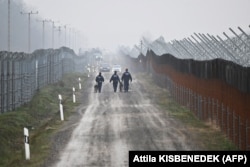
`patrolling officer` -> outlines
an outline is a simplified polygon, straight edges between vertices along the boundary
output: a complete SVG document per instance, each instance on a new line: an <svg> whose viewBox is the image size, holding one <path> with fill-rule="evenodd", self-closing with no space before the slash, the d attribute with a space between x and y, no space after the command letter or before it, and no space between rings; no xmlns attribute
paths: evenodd
<svg viewBox="0 0 250 167"><path fill-rule="evenodd" d="M129 79L132 83L132 77L130 73L129 74L127 67L125 71L123 74L121 79L124 83L124 91L127 92L128 92L129 86Z"/></svg>
<svg viewBox="0 0 250 167"><path fill-rule="evenodd" d="M120 79L118 75L117 76L117 71L114 71L114 74L111 76L110 81L111 83L113 80L113 84L114 92L118 91L117 90L118 81L120 84Z"/></svg>
<svg viewBox="0 0 250 167"><path fill-rule="evenodd" d="M102 82L104 82L104 78L101 73L100 71L98 76L97 74L95 81L96 80L98 87L99 94L100 92L101 94Z"/></svg>

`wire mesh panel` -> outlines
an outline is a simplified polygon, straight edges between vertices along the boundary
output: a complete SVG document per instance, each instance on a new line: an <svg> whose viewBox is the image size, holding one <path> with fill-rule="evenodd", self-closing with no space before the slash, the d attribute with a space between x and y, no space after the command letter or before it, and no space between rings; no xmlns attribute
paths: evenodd
<svg viewBox="0 0 250 167"><path fill-rule="evenodd" d="M21 90L22 92L21 85L21 58L17 56L19 55L17 54L15 55L14 68L14 75L13 79L14 85L14 96L13 94L14 102L13 104L15 106L12 108L16 109L15 108L20 106L21 104L21 93L22 95Z"/></svg>
<svg viewBox="0 0 250 167"><path fill-rule="evenodd" d="M6 112L8 109L8 101L9 99L8 90L9 92L8 88L9 90L8 82L8 78L9 74L8 76L9 71L8 62L8 54L7 52L4 56L3 65L3 71L4 69L3 73L4 77L3 78L3 97L4 101L3 103L4 109L3 107L3 112Z"/></svg>
<svg viewBox="0 0 250 167"><path fill-rule="evenodd" d="M76 55L70 49L66 48L62 48L55 50L51 49L45 50L38 50L30 54L20 53L4 52L0 52L0 113L2 113L13 110L22 105L29 102L37 91L39 89L49 84L58 82L64 74L69 73L74 71L75 59Z"/></svg>

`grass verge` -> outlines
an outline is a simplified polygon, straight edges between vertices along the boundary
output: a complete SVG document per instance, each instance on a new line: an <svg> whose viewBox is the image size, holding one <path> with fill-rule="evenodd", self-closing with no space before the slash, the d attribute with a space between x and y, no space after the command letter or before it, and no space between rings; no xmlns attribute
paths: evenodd
<svg viewBox="0 0 250 167"><path fill-rule="evenodd" d="M200 148L204 150L238 150L238 148L230 141L227 138L219 129L206 122L201 121L197 119L193 113L188 109L178 104L171 98L169 93L167 90L160 87L156 85L151 76L143 73L138 75L138 79L141 79L146 80L145 90L147 90L150 97L149 98L154 100L155 103L158 104L161 109L165 110L168 115L173 117L181 121L196 137L196 143L198 143L199 147Z"/></svg>
<svg viewBox="0 0 250 167"><path fill-rule="evenodd" d="M62 121L60 120L59 107L58 94L61 94L63 99L62 102L64 110L64 114L65 120L74 111L74 107L78 106L80 103L73 103L72 98L72 86L76 87L76 91L80 91L77 89L78 85L78 77L81 77L83 85L87 77L83 74L74 74L68 74L64 76L62 80L55 84L52 84L41 89L34 96L30 102L26 104L12 112L8 112L0 115L0 166L9 166L13 167L26 166L34 167L36 166L40 166L47 157L50 150L50 137L53 133L57 129L62 125ZM30 138L30 144L31 160L25 160L24 141L23 128L25 127L29 128Z"/></svg>

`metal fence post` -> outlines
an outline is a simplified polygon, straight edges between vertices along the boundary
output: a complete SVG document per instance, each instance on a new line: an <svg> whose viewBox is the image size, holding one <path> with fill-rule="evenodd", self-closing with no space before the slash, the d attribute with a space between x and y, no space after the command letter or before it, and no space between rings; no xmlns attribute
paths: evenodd
<svg viewBox="0 0 250 167"><path fill-rule="evenodd" d="M211 116L211 120L214 124L214 112L215 102L213 97L212 99L212 103L211 101L212 109Z"/></svg>
<svg viewBox="0 0 250 167"><path fill-rule="evenodd" d="M236 134L237 136L236 132L236 128L235 125L236 127L235 122L235 112L233 112L233 140L235 144L236 142Z"/></svg>
<svg viewBox="0 0 250 167"><path fill-rule="evenodd" d="M198 96L198 111L199 119L202 120L203 118L203 114L202 111L203 113L202 108L202 102L203 104L202 96Z"/></svg>
<svg viewBox="0 0 250 167"><path fill-rule="evenodd" d="M203 109L204 108L203 110L204 114L203 113L204 117L203 115L204 118L202 119L207 120L208 116L207 109L207 103L208 105L207 99L205 96L203 101L204 101L203 107L204 105Z"/></svg>
<svg viewBox="0 0 250 167"><path fill-rule="evenodd" d="M250 142L249 133L249 129L250 129L248 120L246 120L246 150L250 150Z"/></svg>
<svg viewBox="0 0 250 167"><path fill-rule="evenodd" d="M223 132L224 130L224 106L222 102L221 107L221 128Z"/></svg>
<svg viewBox="0 0 250 167"><path fill-rule="evenodd" d="M242 145L241 140L241 119L239 115L238 117L238 147L241 148L241 143Z"/></svg>
<svg viewBox="0 0 250 167"><path fill-rule="evenodd" d="M208 121L211 121L211 99L209 96L207 99L207 115Z"/></svg>
<svg viewBox="0 0 250 167"><path fill-rule="evenodd" d="M189 106L188 105L190 112L191 110L191 89L188 89L188 104Z"/></svg>
<svg viewBox="0 0 250 167"><path fill-rule="evenodd" d="M216 113L217 117L216 115L217 119L216 117L216 124L218 128L219 126L219 101L217 100L216 112L218 113Z"/></svg>
<svg viewBox="0 0 250 167"><path fill-rule="evenodd" d="M230 114L229 107L227 107L227 112L226 110L227 116L227 121L226 125L227 131L227 136L229 139L230 135L230 129L229 116Z"/></svg>

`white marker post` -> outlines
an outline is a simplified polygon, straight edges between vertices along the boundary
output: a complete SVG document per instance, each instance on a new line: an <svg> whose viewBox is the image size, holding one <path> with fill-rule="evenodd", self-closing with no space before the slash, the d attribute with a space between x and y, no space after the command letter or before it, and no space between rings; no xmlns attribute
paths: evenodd
<svg viewBox="0 0 250 167"><path fill-rule="evenodd" d="M30 153L29 138L29 133L28 129L24 127L24 136L25 150L25 156L26 160L30 160Z"/></svg>
<svg viewBox="0 0 250 167"><path fill-rule="evenodd" d="M75 92L75 88L73 86L72 90L73 88L73 103L77 102L76 101Z"/></svg>
<svg viewBox="0 0 250 167"><path fill-rule="evenodd" d="M59 93L58 97L59 101L59 105L60 103L61 105L62 97Z"/></svg>
<svg viewBox="0 0 250 167"><path fill-rule="evenodd" d="M59 93L58 97L59 99L59 107L61 120L62 122L64 119L63 106L61 103L62 99L62 97Z"/></svg>
<svg viewBox="0 0 250 167"><path fill-rule="evenodd" d="M63 109L63 105L61 104L59 104L60 111L61 121L64 121L64 116Z"/></svg>
<svg viewBox="0 0 250 167"><path fill-rule="evenodd" d="M79 88L81 91L81 78L79 76Z"/></svg>
<svg viewBox="0 0 250 167"><path fill-rule="evenodd" d="M88 66L87 70L88 68L88 77L90 77L90 73L91 71L89 65Z"/></svg>

